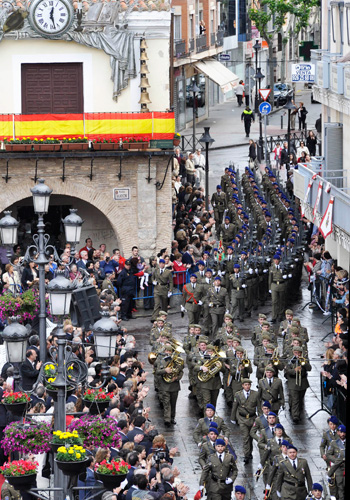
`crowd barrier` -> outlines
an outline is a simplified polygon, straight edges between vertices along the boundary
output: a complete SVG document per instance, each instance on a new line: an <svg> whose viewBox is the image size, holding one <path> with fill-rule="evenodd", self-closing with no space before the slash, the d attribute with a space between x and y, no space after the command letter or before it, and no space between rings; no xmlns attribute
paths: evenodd
<svg viewBox="0 0 350 500"><path fill-rule="evenodd" d="M342 424L346 425L346 408L347 398L345 390L341 387L335 387L329 395L325 395L325 383L329 380L320 373L320 385L321 403L321 407L309 417L309 420L313 418L315 415L321 411L325 411L331 415L336 415Z"/></svg>

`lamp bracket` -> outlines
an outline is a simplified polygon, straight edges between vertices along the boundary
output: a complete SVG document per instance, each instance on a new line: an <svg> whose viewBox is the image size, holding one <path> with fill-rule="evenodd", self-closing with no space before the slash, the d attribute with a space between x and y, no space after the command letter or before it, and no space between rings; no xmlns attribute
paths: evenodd
<svg viewBox="0 0 350 500"><path fill-rule="evenodd" d="M166 179L170 163L174 159L170 156L168 160L167 166L165 172L164 177L162 181L162 182L157 181L155 184L157 190L161 190L163 187L165 180Z"/></svg>

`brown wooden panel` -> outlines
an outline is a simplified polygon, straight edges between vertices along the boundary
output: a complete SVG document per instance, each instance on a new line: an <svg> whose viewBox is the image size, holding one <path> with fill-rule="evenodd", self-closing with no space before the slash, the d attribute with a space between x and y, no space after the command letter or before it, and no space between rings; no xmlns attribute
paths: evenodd
<svg viewBox="0 0 350 500"><path fill-rule="evenodd" d="M55 63L53 64L22 64L22 114L49 113L83 113L83 68L82 63Z"/></svg>

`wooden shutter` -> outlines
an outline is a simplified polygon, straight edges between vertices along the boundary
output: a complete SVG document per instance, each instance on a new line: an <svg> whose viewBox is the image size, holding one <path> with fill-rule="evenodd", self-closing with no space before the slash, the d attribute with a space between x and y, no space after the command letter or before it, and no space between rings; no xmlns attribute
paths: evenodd
<svg viewBox="0 0 350 500"><path fill-rule="evenodd" d="M22 64L22 114L59 113L82 113L84 109L83 106L83 70L82 63L56 63L52 64Z"/></svg>

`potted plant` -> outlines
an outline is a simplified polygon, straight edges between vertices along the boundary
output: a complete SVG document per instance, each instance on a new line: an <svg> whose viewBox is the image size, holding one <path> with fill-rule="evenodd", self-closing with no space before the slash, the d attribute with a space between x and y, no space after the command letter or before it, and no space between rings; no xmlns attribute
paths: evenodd
<svg viewBox="0 0 350 500"><path fill-rule="evenodd" d="M18 320L19 323L24 323L29 322L34 319L39 309L39 302L38 293L33 290L28 290L23 293L16 296L14 296L10 293L3 293L0 297L0 319L3 321L9 321L11 317L20 316Z"/></svg>
<svg viewBox="0 0 350 500"><path fill-rule="evenodd" d="M75 430L77 431L79 436L83 441L83 446L88 447L92 446L96 448L101 447L108 448L112 447L118 449L121 445L121 440L118 425L114 418L108 417L101 419L100 416L91 415L87 415L77 419L76 419L69 425L67 430L71 432Z"/></svg>
<svg viewBox="0 0 350 500"><path fill-rule="evenodd" d="M83 137L79 136L80 137L76 137L68 138L64 137L61 142L61 147L62 151L73 150L88 150L89 146L89 141L87 137Z"/></svg>
<svg viewBox="0 0 350 500"><path fill-rule="evenodd" d="M58 393L57 386L56 388L54 384L56 379L57 372L57 368L58 370L57 364L53 364L52 361L44 364L44 376L45 382L44 384L46 388L47 393L51 396L54 401L57 401ZM67 384L66 389L66 393L67 397L74 392L75 388Z"/></svg>
<svg viewBox="0 0 350 500"><path fill-rule="evenodd" d="M92 145L94 150L114 150L119 149L120 145L120 140L118 139L107 138L99 137L101 138L96 138L92 140Z"/></svg>
<svg viewBox="0 0 350 500"><path fill-rule="evenodd" d="M20 139L8 138L4 138L3 142L4 142L5 147L6 151L15 152L20 152L31 151L32 149L32 142L30 138L28 138L24 137Z"/></svg>
<svg viewBox="0 0 350 500"><path fill-rule="evenodd" d="M58 448L57 453L55 460L59 469L64 473L62 474L69 476L73 476L77 475L81 473L86 469L88 465L88 461L86 455L86 450L82 446L76 445L71 446L62 446Z"/></svg>
<svg viewBox="0 0 350 500"><path fill-rule="evenodd" d="M53 435L50 444L51 450L56 454L59 447L68 445L71 446L75 445L82 446L82 440L78 435L77 431L70 432L68 431L64 432L59 430L53 432Z"/></svg>
<svg viewBox="0 0 350 500"><path fill-rule="evenodd" d="M89 389L85 391L83 399L84 403L89 409L90 414L98 414L102 412L107 409L111 400L113 399L114 395L113 393L107 393L101 388L97 389Z"/></svg>
<svg viewBox="0 0 350 500"><path fill-rule="evenodd" d="M39 138L41 139L34 138L32 142L34 151L59 151L61 147L61 143L59 139L51 137L46 137L48 138Z"/></svg>
<svg viewBox="0 0 350 500"><path fill-rule="evenodd" d="M37 472L38 462L30 460L16 460L6 463L0 467L0 472L8 482L16 489L28 489L30 486L35 484Z"/></svg>
<svg viewBox="0 0 350 500"><path fill-rule="evenodd" d="M177 133L175 133L174 136L173 141L173 145L175 146L179 146L180 144L181 139L181 135Z"/></svg>
<svg viewBox="0 0 350 500"><path fill-rule="evenodd" d="M148 138L144 137L137 136L133 136L131 137L127 137L123 139L123 149L132 150L146 150L148 147L149 143Z"/></svg>
<svg viewBox="0 0 350 500"><path fill-rule="evenodd" d="M50 451L50 447L49 444L51 436L51 431L50 426L43 422L28 423L22 424L18 422L13 422L4 429L3 437L1 444L5 455L9 455L10 452L17 451L21 453L26 454L30 452L34 454L38 454Z"/></svg>
<svg viewBox="0 0 350 500"><path fill-rule="evenodd" d="M122 459L117 458L110 461L103 460L102 462L95 464L94 470L96 479L102 482L104 486L108 489L112 489L120 486L120 484L124 481L131 466Z"/></svg>
<svg viewBox="0 0 350 500"><path fill-rule="evenodd" d="M30 401L30 397L25 393L23 392L5 391L3 394L3 398L1 402L5 407L10 412L15 415L22 415L27 409Z"/></svg>

